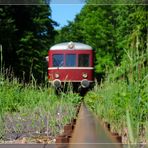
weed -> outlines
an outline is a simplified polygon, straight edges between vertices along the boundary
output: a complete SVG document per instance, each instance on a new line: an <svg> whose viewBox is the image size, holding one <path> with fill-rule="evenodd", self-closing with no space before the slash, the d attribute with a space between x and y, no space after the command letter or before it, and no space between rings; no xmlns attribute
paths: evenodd
<svg viewBox="0 0 148 148"><path fill-rule="evenodd" d="M71 118L75 116L75 108L76 104L80 102L81 98L76 94L71 92L66 94L61 92L60 98L56 95L54 89L50 87L37 86L34 79L31 84L27 84L23 85L15 78L9 79L2 79L5 77L1 76L2 80L0 86L0 128L1 134L0 132L1 137L0 139L8 139L12 140L19 136L25 136L27 133L29 137L30 136L36 134L42 134L53 137L63 129L63 126L71 120Z"/></svg>
<svg viewBox="0 0 148 148"><path fill-rule="evenodd" d="M93 111L105 121L111 123L112 130L116 132L120 133L124 135L123 129L127 129L128 138L127 143L137 143L141 142L140 136L143 142L146 137L148 106L148 71L147 67L144 65L144 61L146 61L146 57L147 53L139 53L141 52L134 53L134 50L130 51L130 52L125 50L126 55L122 61L121 65L112 69L108 71L106 75L106 79L100 85L96 84L93 90L88 93L85 98L86 103Z"/></svg>

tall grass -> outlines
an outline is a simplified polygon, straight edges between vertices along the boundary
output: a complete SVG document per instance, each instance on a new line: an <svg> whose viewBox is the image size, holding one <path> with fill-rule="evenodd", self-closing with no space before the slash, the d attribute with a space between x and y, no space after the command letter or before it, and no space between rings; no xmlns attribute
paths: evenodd
<svg viewBox="0 0 148 148"><path fill-rule="evenodd" d="M11 80L8 78L4 79L4 74L0 76L1 83L0 81L0 130L1 132L0 139L11 139L13 133L18 134L24 134L25 132L30 133L30 135L36 134L38 133L53 137L57 135L57 133L60 133L63 128L63 126L71 120L71 118L75 116L75 106L79 101L81 99L78 95L71 92L67 94L63 93L59 96L56 95L54 89L50 87L43 86L41 87L36 85L35 80L29 84L23 84L19 83L17 79L13 78Z"/></svg>
<svg viewBox="0 0 148 148"><path fill-rule="evenodd" d="M112 124L112 131L116 131L123 135L126 135L128 139L127 139L126 143L138 143L142 141L147 142L147 135L146 135L148 115L148 70L145 64L147 53L137 53L125 51L126 55L120 66L114 68L107 73L105 81L100 84L101 85L96 85L93 91L89 92L85 98L86 103L96 112L97 116L98 115L104 120Z"/></svg>

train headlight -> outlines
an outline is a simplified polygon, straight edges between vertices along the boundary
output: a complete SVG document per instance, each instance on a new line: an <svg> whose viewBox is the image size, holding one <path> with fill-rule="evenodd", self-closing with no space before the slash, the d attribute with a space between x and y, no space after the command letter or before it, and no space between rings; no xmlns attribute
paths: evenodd
<svg viewBox="0 0 148 148"><path fill-rule="evenodd" d="M74 43L73 42L69 42L68 44L68 48L73 49L74 47Z"/></svg>
<svg viewBox="0 0 148 148"><path fill-rule="evenodd" d="M82 74L83 78L87 78L88 77L87 73L84 73Z"/></svg>
<svg viewBox="0 0 148 148"><path fill-rule="evenodd" d="M55 73L55 78L59 78L61 76L57 73Z"/></svg>

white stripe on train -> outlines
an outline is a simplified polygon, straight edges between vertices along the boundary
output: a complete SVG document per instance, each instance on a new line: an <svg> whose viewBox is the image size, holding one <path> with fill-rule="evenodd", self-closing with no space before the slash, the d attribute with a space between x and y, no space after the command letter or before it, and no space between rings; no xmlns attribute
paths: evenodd
<svg viewBox="0 0 148 148"><path fill-rule="evenodd" d="M79 70L82 69L91 70L95 68L91 67L48 67L48 70L52 70L61 69L68 69L66 70L73 69L71 70L75 69L73 70L77 69Z"/></svg>

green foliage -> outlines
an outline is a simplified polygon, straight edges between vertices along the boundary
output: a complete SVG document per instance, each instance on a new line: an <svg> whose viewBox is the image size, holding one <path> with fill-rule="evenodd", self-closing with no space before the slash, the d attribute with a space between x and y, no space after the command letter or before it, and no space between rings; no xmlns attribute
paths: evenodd
<svg viewBox="0 0 148 148"><path fill-rule="evenodd" d="M116 33L114 37L118 39L116 41L115 47L123 50L122 57L120 64L111 68L106 69L106 77L105 82L101 83L100 86L95 87L94 92L89 92L85 99L86 103L104 120L109 122L112 126L112 130L117 131L123 135L127 134L128 136L126 143L137 143L142 140L142 141L146 141L147 120L148 108L147 104L148 100L148 90L147 92L148 79L147 72L148 74L147 63L147 54L148 56L147 43L148 39L146 34L147 32L146 25L147 27L146 17L147 11L145 11L146 6L135 6L128 5L126 6L119 6L121 7L114 6L117 13L123 13L116 17L117 23L116 22L117 28L115 31ZM121 10L124 8L128 13ZM125 133L125 128L127 132Z"/></svg>
<svg viewBox="0 0 148 148"><path fill-rule="evenodd" d="M79 94L71 92L67 92L67 94L63 93L62 94L61 99L63 99L63 98L69 101L75 106L76 106L80 103L81 103L82 98L79 96Z"/></svg>
<svg viewBox="0 0 148 148"><path fill-rule="evenodd" d="M7 5L9 6L2 5L0 8L1 13L0 14L0 44L2 44L3 50L3 63L6 69L11 67L11 68L17 77L22 78L23 76L25 80L28 81L31 79L31 76L32 72L34 76L40 83L44 78L44 76L46 71L44 59L47 54L49 48L53 41L55 33L53 26L57 24L50 18L51 16L51 11L49 6L47 5L35 5L31 6L27 5Z"/></svg>
<svg viewBox="0 0 148 148"><path fill-rule="evenodd" d="M29 84L24 84L24 85L19 83L18 80L13 78L11 82L9 79L4 79L4 76L1 76L0 79L0 135L0 139L4 138L8 138L7 135L12 134L19 134L28 132L28 134L31 130L33 135L36 132L44 134L43 131L46 132L47 136L52 135L52 136L56 136L63 128L65 124L70 122L72 118L74 118L76 114L76 110L75 108L79 103L81 99L81 97L77 94L73 94L72 92L68 94L61 93L59 97L55 94L55 90L53 88L49 87L38 86L33 82Z"/></svg>
<svg viewBox="0 0 148 148"><path fill-rule="evenodd" d="M147 101L148 103L148 70L147 68L142 61L145 61L145 55L140 53L138 54L133 52L130 56L127 52L127 54L124 58L124 60L121 66L120 67L116 67L107 73L105 82L95 86L94 90L88 93L85 99L86 104L99 116L105 121L111 123L112 130L121 133L122 135L127 134L129 139L125 142L127 143L137 143L142 140L143 141L147 140L146 139L147 120L148 108ZM124 129L127 129L127 133L125 133ZM118 74L116 73L121 72Z"/></svg>

